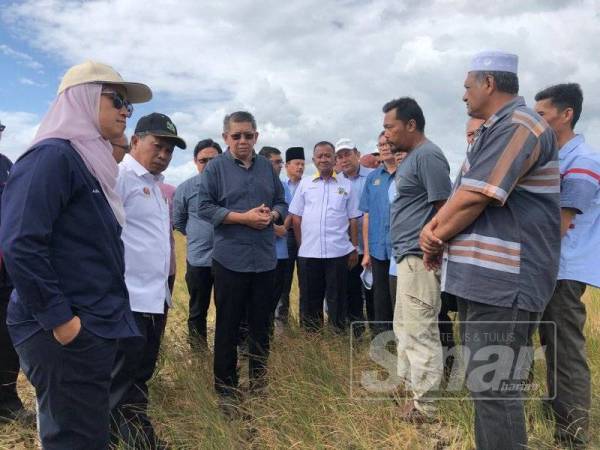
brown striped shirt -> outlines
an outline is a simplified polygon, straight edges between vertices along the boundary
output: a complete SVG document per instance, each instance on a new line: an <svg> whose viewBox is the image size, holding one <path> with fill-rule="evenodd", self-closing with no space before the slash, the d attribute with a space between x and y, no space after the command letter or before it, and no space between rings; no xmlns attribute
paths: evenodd
<svg viewBox="0 0 600 450"><path fill-rule="evenodd" d="M553 132L543 119L526 106L522 97L517 97L505 105L484 123L476 142L468 152L460 174L455 182L454 191L461 189L478 192L490 197L492 201L474 222L448 243L444 256L442 276L442 290L469 300L509 308L516 300L520 309L542 312L554 289L560 252L560 212L559 205L560 179L556 141Z"/></svg>

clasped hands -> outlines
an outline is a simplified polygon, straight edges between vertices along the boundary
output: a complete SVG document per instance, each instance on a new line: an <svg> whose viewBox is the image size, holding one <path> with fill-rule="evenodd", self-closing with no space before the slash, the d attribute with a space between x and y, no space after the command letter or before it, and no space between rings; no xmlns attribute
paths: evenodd
<svg viewBox="0 0 600 450"><path fill-rule="evenodd" d="M261 230L267 227L273 222L277 219L278 213L270 208L264 204L262 204L259 206L249 210L244 213L244 221L245 225L258 230Z"/></svg>
<svg viewBox="0 0 600 450"><path fill-rule="evenodd" d="M434 217L422 230L420 234L419 243L421 249L424 253L423 258L423 262L426 269L430 271L439 269L441 266L444 246L444 242L436 236L434 232L438 225L438 220Z"/></svg>

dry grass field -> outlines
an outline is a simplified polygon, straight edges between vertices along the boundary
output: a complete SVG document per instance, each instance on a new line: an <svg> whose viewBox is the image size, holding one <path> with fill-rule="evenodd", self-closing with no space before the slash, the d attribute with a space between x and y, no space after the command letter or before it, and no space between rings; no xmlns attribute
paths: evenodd
<svg viewBox="0 0 600 450"><path fill-rule="evenodd" d="M176 449L437 449L473 449L472 417L473 413L469 400L446 400L441 402L440 421L435 424L416 426L399 421L400 407L391 399L372 401L350 397L350 339L326 334L310 336L293 326L285 333L275 337L269 364L271 381L268 396L248 400L243 404L244 418L230 422L219 413L212 387L212 355L191 356L186 339L187 291L184 283L185 253L184 239L178 235L177 243L179 271L174 294L176 305L169 315L169 325L163 342L161 359L151 386L151 415L160 435ZM589 359L593 375L592 448L600 448L600 390L600 292L589 290L586 295L588 310L587 334ZM534 449L552 449L552 423L545 417L539 401L531 400L526 404L529 421L530 447ZM22 449L37 448L34 430L22 429L14 425L0 425L0 449ZM358 343L353 352L359 363L368 364L366 353L367 343ZM33 403L32 390L25 379L20 379L20 389L30 407ZM535 376L542 394L545 385L542 365L537 364ZM214 310L211 305L210 320L214 320ZM298 293L294 287L294 301Z"/></svg>

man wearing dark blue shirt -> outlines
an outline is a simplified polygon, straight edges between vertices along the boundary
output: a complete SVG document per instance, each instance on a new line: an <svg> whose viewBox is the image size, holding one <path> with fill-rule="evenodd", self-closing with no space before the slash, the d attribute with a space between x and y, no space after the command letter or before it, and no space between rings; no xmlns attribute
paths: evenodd
<svg viewBox="0 0 600 450"><path fill-rule="evenodd" d="M220 405L226 414L234 413L235 394L238 382L236 369L238 333L243 313L247 314L249 341L249 372L252 391L264 387L266 364L269 348L269 331L274 271L276 264L275 240L273 222L283 223L287 210L282 184L268 160L253 151L258 136L255 119L249 112L239 111L225 117L223 138L228 146L228 151L210 162L204 172L200 185L198 213L200 217L212 223L214 227L213 261L215 288L216 320L214 356L215 387L220 397Z"/></svg>
<svg viewBox="0 0 600 450"><path fill-rule="evenodd" d="M30 419L35 419L34 415L29 413L25 410L16 390L16 384L20 366L18 356L15 351L9 335L6 323L6 316L8 304L13 287L0 254L0 361L2 361L0 368L0 422L19 420L24 423ZM0 195L1 195L12 167L12 162L4 155L0 153ZM0 122L0 140L6 126Z"/></svg>

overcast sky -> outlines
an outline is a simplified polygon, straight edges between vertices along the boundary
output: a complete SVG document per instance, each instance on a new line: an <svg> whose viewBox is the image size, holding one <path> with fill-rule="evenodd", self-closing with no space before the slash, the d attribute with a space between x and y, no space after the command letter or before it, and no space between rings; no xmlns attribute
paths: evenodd
<svg viewBox="0 0 600 450"><path fill-rule="evenodd" d="M585 94L584 109L578 129L593 146L600 147L600 85L600 0L504 0L500 2L433 0L410 1L388 0L214 1L182 0L162 2L123 0L71 1L43 0L12 2L0 1L0 119L7 127L0 149L13 160L26 149L43 114L54 97L59 80L68 67L90 58L110 64L128 80L145 82L154 90L154 100L137 108L127 127L130 133L140 116L156 110L170 116L191 149L200 138L220 138L223 115L244 108L256 115L260 135L257 147L268 144L282 149L298 145L305 146L309 158L315 142L350 137L364 154L373 151L382 123L381 105L393 98L411 95L421 104L426 117L426 135L443 149L455 171L464 155L464 126L466 119L462 88L470 56L484 49L497 49L518 53L521 94L531 106L535 92L551 84L569 81L579 82ZM166 173L167 181L177 184L195 173L191 151L178 151Z"/></svg>

